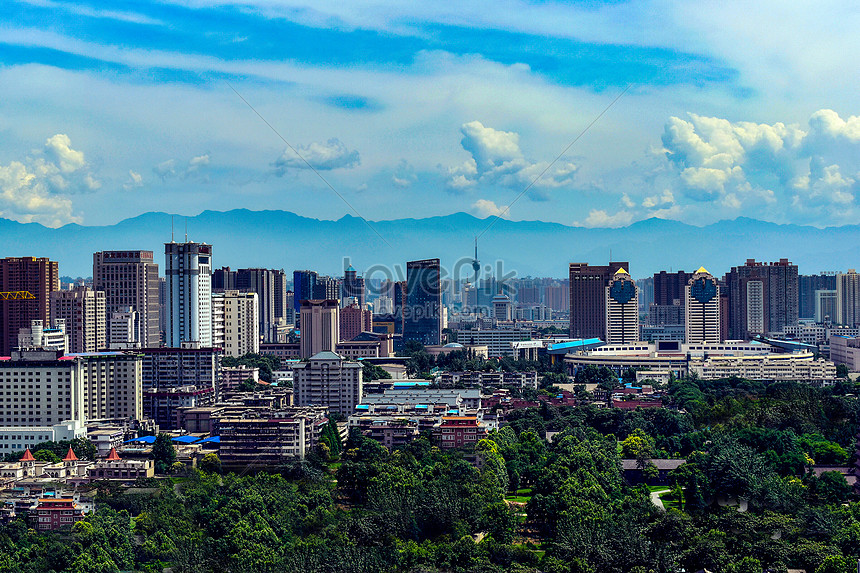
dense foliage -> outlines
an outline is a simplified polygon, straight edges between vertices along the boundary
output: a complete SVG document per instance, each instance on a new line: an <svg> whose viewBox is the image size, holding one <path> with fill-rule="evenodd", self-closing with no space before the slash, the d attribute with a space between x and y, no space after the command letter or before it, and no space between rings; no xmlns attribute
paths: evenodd
<svg viewBox="0 0 860 573"><path fill-rule="evenodd" d="M216 455L186 477L160 480L157 488L131 494L104 490L101 509L62 535L37 533L22 519L0 527L0 571L160 571L167 565L177 572L277 571L344 572L408 571L413 572L674 572L706 569L717 572L783 572L792 567L818 573L853 571L860 553L860 506L839 472L810 473L812 463L846 464L851 459L860 416L855 386L820 389L801 384L761 384L738 380L710 382L694 380L673 381L667 401L681 408L637 410L557 407L549 404L512 413L510 424L478 443L474 455L440 450L423 438L393 452L354 432L339 453L335 425L324 429L324 445L307 460L290 464L271 474L222 476ZM653 481L665 479L664 509L655 504L648 488L625 480L620 458L637 458L646 469L652 457L684 457L687 462L667 475L642 470Z"/></svg>

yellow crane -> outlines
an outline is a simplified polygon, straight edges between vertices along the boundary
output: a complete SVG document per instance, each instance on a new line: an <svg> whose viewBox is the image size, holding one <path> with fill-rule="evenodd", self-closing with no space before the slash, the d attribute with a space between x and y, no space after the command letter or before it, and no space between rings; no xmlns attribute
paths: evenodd
<svg viewBox="0 0 860 573"><path fill-rule="evenodd" d="M36 298L33 294L27 291L12 291L10 292L0 292L0 300L35 300Z"/></svg>

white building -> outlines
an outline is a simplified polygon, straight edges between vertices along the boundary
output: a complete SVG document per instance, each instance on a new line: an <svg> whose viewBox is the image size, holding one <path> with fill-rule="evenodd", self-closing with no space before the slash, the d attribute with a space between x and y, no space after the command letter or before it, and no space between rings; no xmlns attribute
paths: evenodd
<svg viewBox="0 0 860 573"><path fill-rule="evenodd" d="M632 343L640 340L639 319L638 289L635 283L625 269L621 268L614 275L605 289L606 329L606 344L623 344Z"/></svg>
<svg viewBox="0 0 860 573"><path fill-rule="evenodd" d="M775 354L756 356L714 356L690 362L689 371L697 373L702 379L717 379L735 377L751 380L772 381L830 382L836 379L836 371L834 362L816 358L812 352L797 352L797 353Z"/></svg>
<svg viewBox="0 0 860 573"><path fill-rule="evenodd" d="M340 340L339 304L337 300L328 299L326 300L302 300L300 311L300 357L304 359L325 351L334 352L337 344Z"/></svg>
<svg viewBox="0 0 860 573"><path fill-rule="evenodd" d="M860 339L856 336L832 336L830 339L830 359L836 364L843 364L847 366L850 371L855 372L860 371Z"/></svg>
<svg viewBox="0 0 860 573"><path fill-rule="evenodd" d="M61 320L57 321L53 328L48 327L46 328L41 320L32 320L30 328L23 328L19 330L18 339L18 347L26 349L38 349L53 350L65 354L68 350L68 337L65 330L65 321Z"/></svg>
<svg viewBox="0 0 860 573"><path fill-rule="evenodd" d="M109 321L109 348L113 350L133 349L142 347L142 339L140 330L141 324L138 313L131 306L124 309L113 313Z"/></svg>
<svg viewBox="0 0 860 573"><path fill-rule="evenodd" d="M190 345L202 348L212 346L212 298L211 293L212 247L204 243L177 243L172 241L165 244L165 266L166 284L165 301L166 325L165 341L167 346L177 348Z"/></svg>
<svg viewBox="0 0 860 573"><path fill-rule="evenodd" d="M836 276L836 316L832 318L832 322L843 325L850 326L855 326L860 325L860 275L853 269L849 269L847 273L838 273Z"/></svg>
<svg viewBox="0 0 860 573"><path fill-rule="evenodd" d="M321 406L328 407L330 411L348 415L352 413L362 397L363 381L361 364L357 362L350 362L334 352L324 351L313 356L307 361L292 365L294 376L294 403L299 406Z"/></svg>
<svg viewBox="0 0 860 573"><path fill-rule="evenodd" d="M704 267L700 267L693 275L685 288L685 339L687 343L708 342L720 342L720 291L718 282Z"/></svg>
<svg viewBox="0 0 860 573"><path fill-rule="evenodd" d="M225 355L237 357L250 353L260 353L259 313L258 294L253 292L241 292L234 290L228 290L222 293L213 293L212 298L213 338L212 343L214 347L223 349Z"/></svg>
<svg viewBox="0 0 860 573"><path fill-rule="evenodd" d="M509 356L513 356L514 352L512 343L531 339L531 330L523 329L483 329L461 330L457 331L457 342L465 346L487 346L489 357Z"/></svg>

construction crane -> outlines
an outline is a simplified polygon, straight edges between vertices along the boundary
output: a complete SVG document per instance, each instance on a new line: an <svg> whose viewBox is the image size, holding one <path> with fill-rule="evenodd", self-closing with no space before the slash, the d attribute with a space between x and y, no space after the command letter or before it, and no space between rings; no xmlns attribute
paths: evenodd
<svg viewBox="0 0 860 573"><path fill-rule="evenodd" d="M12 291L10 292L0 292L0 299L5 301L10 300L35 300L36 298L33 294L27 291Z"/></svg>

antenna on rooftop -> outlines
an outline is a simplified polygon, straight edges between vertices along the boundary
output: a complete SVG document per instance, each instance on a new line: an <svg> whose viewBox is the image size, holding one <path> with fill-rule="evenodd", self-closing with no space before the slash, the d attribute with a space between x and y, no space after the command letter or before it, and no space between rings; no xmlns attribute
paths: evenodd
<svg viewBox="0 0 860 573"><path fill-rule="evenodd" d="M185 219L185 240L186 244L188 242L187 225L187 216Z"/></svg>
<svg viewBox="0 0 860 573"><path fill-rule="evenodd" d="M171 242L174 242L174 216L171 216Z"/></svg>

